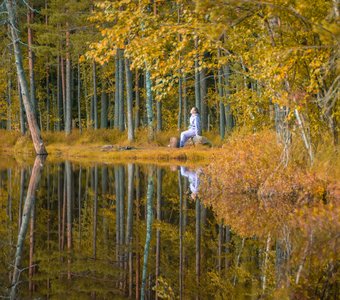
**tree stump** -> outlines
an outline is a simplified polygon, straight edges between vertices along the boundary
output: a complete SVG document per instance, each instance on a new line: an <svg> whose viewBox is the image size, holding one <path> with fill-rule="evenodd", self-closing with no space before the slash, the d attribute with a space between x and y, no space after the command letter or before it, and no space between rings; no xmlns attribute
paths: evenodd
<svg viewBox="0 0 340 300"><path fill-rule="evenodd" d="M170 139L170 143L169 143L168 147L173 148L179 148L179 138L175 137L171 137Z"/></svg>

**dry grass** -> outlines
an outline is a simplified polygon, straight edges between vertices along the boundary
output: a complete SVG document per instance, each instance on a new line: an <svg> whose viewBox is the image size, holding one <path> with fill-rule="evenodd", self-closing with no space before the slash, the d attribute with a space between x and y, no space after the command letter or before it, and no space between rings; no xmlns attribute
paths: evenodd
<svg viewBox="0 0 340 300"><path fill-rule="evenodd" d="M198 147L183 149L172 149L167 147L170 137L180 135L176 130L168 131L155 134L155 138L152 142L148 141L147 130L143 129L138 130L135 141L131 144L126 138L126 133L122 133L117 130L85 130L81 135L77 130L68 136L61 132L45 132L42 134L49 156L49 160L56 159L56 160L67 159L75 161L90 162L96 161L110 163L110 162L139 161L151 163L166 163L170 164L176 162L204 163L208 162L211 156L217 149L215 148ZM1 133L1 140L6 142L0 144L0 153L6 154L21 158L34 157L34 149L31 140L29 136L22 136L18 133L3 131ZM108 152L103 152L101 147L108 144L116 146L113 150ZM130 146L134 148L133 150L114 150L120 146ZM209 133L208 138L214 139L214 133ZM221 146L220 138L215 138L219 143Z"/></svg>

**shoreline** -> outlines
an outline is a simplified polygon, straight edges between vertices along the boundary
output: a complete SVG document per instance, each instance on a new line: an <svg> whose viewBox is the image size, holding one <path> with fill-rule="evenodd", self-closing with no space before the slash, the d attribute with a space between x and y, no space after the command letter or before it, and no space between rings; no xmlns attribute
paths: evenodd
<svg viewBox="0 0 340 300"><path fill-rule="evenodd" d="M69 160L74 162L89 163L103 163L107 164L129 162L148 163L160 165L167 165L182 164L186 165L207 164L219 153L225 151L220 148L209 148L203 147L178 149L159 146L157 147L137 147L127 150L117 148L121 147L117 145L111 145L115 147L112 150L106 151L101 150L104 145L95 144L85 145L78 145L74 146L63 144L54 144L46 147L48 152L47 159L51 161ZM30 150L26 149L22 151L18 151L15 148L7 149L0 148L0 156L9 157L19 161L25 162L34 161L35 156L34 149Z"/></svg>
<svg viewBox="0 0 340 300"><path fill-rule="evenodd" d="M154 141L148 142L146 131L140 131L133 144L128 142L125 135L114 130L88 130L81 134L78 132L74 132L66 138L63 132L46 132L42 134L48 154L49 160L66 160L84 162L98 162L109 163L135 161L146 163L168 164L175 163L195 164L200 163L207 164L213 159L214 155L224 151L221 147L222 143L219 137L212 133L208 138L214 139L213 143L215 146L210 148L206 146L198 145L194 147L181 148L172 148L166 147L171 136L176 136L178 133L174 131L165 132L161 135L156 136ZM31 140L28 135L22 136L17 132L9 132L1 130L0 135L0 156L10 156L19 160L34 160L35 156L34 148ZM103 150L102 147L110 145L109 149Z"/></svg>

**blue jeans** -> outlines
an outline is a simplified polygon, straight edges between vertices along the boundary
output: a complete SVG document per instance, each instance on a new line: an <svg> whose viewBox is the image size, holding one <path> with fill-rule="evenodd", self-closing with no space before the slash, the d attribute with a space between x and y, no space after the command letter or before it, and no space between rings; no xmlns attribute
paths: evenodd
<svg viewBox="0 0 340 300"><path fill-rule="evenodd" d="M195 136L196 134L194 130L190 130L189 128L189 130L182 132L180 138L180 147L184 147L185 142L190 138Z"/></svg>

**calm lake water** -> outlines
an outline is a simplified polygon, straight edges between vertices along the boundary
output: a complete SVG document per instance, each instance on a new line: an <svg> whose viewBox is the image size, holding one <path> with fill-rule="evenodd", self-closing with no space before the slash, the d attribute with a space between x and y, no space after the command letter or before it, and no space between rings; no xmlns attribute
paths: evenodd
<svg viewBox="0 0 340 300"><path fill-rule="evenodd" d="M286 264L287 254L285 243L272 237L240 236L227 224L217 219L212 209L203 205L204 200L200 195L200 169L188 169L180 166L166 167L133 163L110 165L95 163L82 164L65 161L60 162L36 161L34 165L21 165L1 157L0 180L1 225L0 232L0 296L15 299L237 299L288 299L289 293L285 287L283 294L275 292L289 280L290 274ZM338 297L337 285L325 294L324 299ZM299 269L299 261L294 268ZM309 298L302 294L301 299Z"/></svg>

